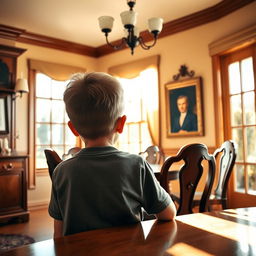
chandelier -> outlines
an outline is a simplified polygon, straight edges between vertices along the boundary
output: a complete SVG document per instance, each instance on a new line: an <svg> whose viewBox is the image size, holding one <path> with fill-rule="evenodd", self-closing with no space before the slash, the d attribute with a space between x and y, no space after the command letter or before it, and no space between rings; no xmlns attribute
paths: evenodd
<svg viewBox="0 0 256 256"><path fill-rule="evenodd" d="M148 50L156 44L157 38L162 29L163 23L163 18L150 18L148 21L148 27L153 36L154 41L151 45L147 45L139 34L138 28L136 26L137 16L137 12L133 11L133 7L135 6L136 0L127 0L127 3L130 9L131 10L125 11L120 14L123 25L124 25L126 37L123 37L121 43L118 45L114 45L110 43L108 39L108 35L111 31L113 26L114 18L110 16L102 16L98 18L101 31L105 34L107 44L115 49L119 49L126 44L131 50L131 54L135 53L134 52L134 48L139 44L144 50Z"/></svg>

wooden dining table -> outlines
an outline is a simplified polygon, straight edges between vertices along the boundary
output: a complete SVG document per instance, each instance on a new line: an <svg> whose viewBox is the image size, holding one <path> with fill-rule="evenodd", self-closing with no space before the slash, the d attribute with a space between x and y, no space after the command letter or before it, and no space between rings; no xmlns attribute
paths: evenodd
<svg viewBox="0 0 256 256"><path fill-rule="evenodd" d="M162 165L158 164L150 164L151 167L153 171L155 176L158 180L160 179L161 169ZM179 171L177 170L171 170L173 171L169 171L168 176L169 181L175 180L179 179Z"/></svg>
<svg viewBox="0 0 256 256"><path fill-rule="evenodd" d="M146 256L197 255L197 256L222 255L228 256L235 255L256 255L256 207L251 207L247 208L231 209L226 210L206 213L199 213L177 216L175 221L163 222L155 220L144 221L133 225L94 230L35 243L7 251L1 255L8 256L33 256L37 255L42 256L52 256L56 255L65 256L73 256L77 255L96 256L102 255L115 256Z"/></svg>

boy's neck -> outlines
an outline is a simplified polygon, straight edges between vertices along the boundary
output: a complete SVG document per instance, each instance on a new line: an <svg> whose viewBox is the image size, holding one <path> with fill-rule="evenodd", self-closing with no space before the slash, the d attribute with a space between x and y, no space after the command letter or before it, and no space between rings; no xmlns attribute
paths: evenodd
<svg viewBox="0 0 256 256"><path fill-rule="evenodd" d="M92 140L85 139L83 140L85 144L86 149L87 148L94 147L103 147L110 146L114 145L112 143L112 136L111 138L107 137L102 137Z"/></svg>

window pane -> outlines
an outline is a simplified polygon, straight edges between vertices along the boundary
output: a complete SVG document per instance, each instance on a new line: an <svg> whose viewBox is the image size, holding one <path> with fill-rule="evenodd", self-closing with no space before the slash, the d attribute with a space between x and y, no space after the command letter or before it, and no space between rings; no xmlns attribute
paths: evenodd
<svg viewBox="0 0 256 256"><path fill-rule="evenodd" d="M36 168L48 168L44 152L44 149L48 148L44 146L44 147L37 146L35 149L36 151Z"/></svg>
<svg viewBox="0 0 256 256"><path fill-rule="evenodd" d="M68 115L67 114L65 109L65 105L64 105L65 119L65 123L68 123L69 119Z"/></svg>
<svg viewBox="0 0 256 256"><path fill-rule="evenodd" d="M152 141L149 135L148 127L146 124L146 112L157 113L158 109L158 75L156 69L151 68L141 72L139 76L131 79L126 79L118 78L124 90L124 94L125 108L124 112L127 116L127 120L126 124L124 128L123 134L120 135L116 145L120 150L124 150L129 152L138 154L140 152L144 149L143 145L152 145ZM141 124L145 121L144 125Z"/></svg>
<svg viewBox="0 0 256 256"><path fill-rule="evenodd" d="M126 152L129 152L129 144L120 144L119 146L119 150Z"/></svg>
<svg viewBox="0 0 256 256"><path fill-rule="evenodd" d="M256 165L249 165L247 166L248 176L248 183L249 181L248 188L248 192L252 194L256 195Z"/></svg>
<svg viewBox="0 0 256 256"><path fill-rule="evenodd" d="M55 123L64 123L64 105L63 101L57 100L52 100L52 122Z"/></svg>
<svg viewBox="0 0 256 256"><path fill-rule="evenodd" d="M53 124L52 127L52 144L64 144L63 137L63 124Z"/></svg>
<svg viewBox="0 0 256 256"><path fill-rule="evenodd" d="M239 95L234 95L236 96L231 96L230 100L231 118L231 125L234 126L241 125L242 123L242 115L241 100L241 96Z"/></svg>
<svg viewBox="0 0 256 256"><path fill-rule="evenodd" d="M230 64L228 68L229 78L229 84L230 94L235 94L241 92L240 77L239 62L235 62L231 64Z"/></svg>
<svg viewBox="0 0 256 256"><path fill-rule="evenodd" d="M63 94L65 90L67 83L67 81L60 81L52 80L52 98L57 99L63 99Z"/></svg>
<svg viewBox="0 0 256 256"><path fill-rule="evenodd" d="M241 61L241 65L242 81L242 91L246 91L253 90L254 88L254 83L253 66L252 57L250 57Z"/></svg>
<svg viewBox="0 0 256 256"><path fill-rule="evenodd" d="M238 145L237 150L238 150L237 155L236 161L243 161L243 141L242 128L233 128L232 131L232 137L233 139L236 143Z"/></svg>
<svg viewBox="0 0 256 256"><path fill-rule="evenodd" d="M75 145L76 143L76 138L75 136L71 131L67 125L65 128L65 144L68 145Z"/></svg>
<svg viewBox="0 0 256 256"><path fill-rule="evenodd" d="M139 129L139 124L130 124L129 127L129 140L130 142L134 142L138 143L140 142Z"/></svg>
<svg viewBox="0 0 256 256"><path fill-rule="evenodd" d="M76 146L76 137L72 134L67 125L68 118L67 117L63 100L63 93L66 87L67 81L55 81L43 74L36 74L36 125L35 123L36 130L36 144L40 150L40 144L44 148L51 147L62 157L65 148L69 149L70 148ZM38 164L36 163L37 168L41 168L39 167L42 166L41 159L42 155L44 163L45 161L44 151L43 153L39 150L36 154Z"/></svg>
<svg viewBox="0 0 256 256"><path fill-rule="evenodd" d="M138 143L133 143L129 144L129 153L136 154L138 154L140 152L140 148Z"/></svg>
<svg viewBox="0 0 256 256"><path fill-rule="evenodd" d="M255 111L255 93L253 92L247 92L249 93L244 93L243 98L243 102L244 110L245 124L255 124L255 118L256 120Z"/></svg>
<svg viewBox="0 0 256 256"><path fill-rule="evenodd" d="M60 157L61 159L64 153L64 146L52 146L52 148L55 152L56 150L56 152Z"/></svg>
<svg viewBox="0 0 256 256"><path fill-rule="evenodd" d="M141 141L142 139L143 143L147 145L147 146L142 148L145 150L149 145L150 146L152 142L150 141L152 141L150 136L147 123L142 123L141 126Z"/></svg>
<svg viewBox="0 0 256 256"><path fill-rule="evenodd" d="M256 139L255 141L256 135L256 127L249 127L245 129L247 140L247 162L256 163Z"/></svg>
<svg viewBox="0 0 256 256"><path fill-rule="evenodd" d="M245 181L244 172L244 166L242 165L236 165L235 171L236 177L236 185L235 190L239 192L245 192L245 188L244 179Z"/></svg>
<svg viewBox="0 0 256 256"><path fill-rule="evenodd" d="M36 140L36 144L39 145L45 145L50 144L50 125L48 124L37 124L36 127L37 136Z"/></svg>
<svg viewBox="0 0 256 256"><path fill-rule="evenodd" d="M51 101L46 99L37 99L36 102L36 122L50 122Z"/></svg>
<svg viewBox="0 0 256 256"><path fill-rule="evenodd" d="M118 139L118 144L122 144L126 142L127 144L128 140L128 126L126 125L125 124L122 134L119 134Z"/></svg>
<svg viewBox="0 0 256 256"><path fill-rule="evenodd" d="M125 111L125 112L127 115L127 120L128 124L130 122L139 122L141 119L141 109L139 103L134 101L133 103L135 104L129 104Z"/></svg>
<svg viewBox="0 0 256 256"><path fill-rule="evenodd" d="M43 74L39 73L37 73L36 76L36 97L50 98L51 96L51 78Z"/></svg>

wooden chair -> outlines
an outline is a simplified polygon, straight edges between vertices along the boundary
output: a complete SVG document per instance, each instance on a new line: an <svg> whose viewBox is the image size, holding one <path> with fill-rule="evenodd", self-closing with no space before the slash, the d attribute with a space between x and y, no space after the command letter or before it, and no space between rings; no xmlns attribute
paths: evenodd
<svg viewBox="0 0 256 256"><path fill-rule="evenodd" d="M52 149L45 149L44 151L48 166L49 175L52 180L52 174L55 168L62 160L56 152Z"/></svg>
<svg viewBox="0 0 256 256"><path fill-rule="evenodd" d="M218 149L217 148L213 154L213 155L218 162L217 168L218 172L218 180L217 185L214 191L210 196L209 201L209 210L211 210L211 206L214 205L221 205L223 209L227 209L227 191L229 179L231 175L235 162L237 154L234 142L231 140L226 140ZM201 195L197 193L194 199L194 206L198 205L199 203L198 197Z"/></svg>
<svg viewBox="0 0 256 256"><path fill-rule="evenodd" d="M171 196L175 202L179 204L177 212L178 215L187 214L193 213L192 209L193 207L193 198L200 179L202 176L203 172L207 172L207 179L205 184L203 193L199 205L199 211L203 212L207 210L207 205L208 201L211 191L213 185L215 173L215 158L208 153L207 147L203 144L190 144L182 147L176 156L172 156L167 159L162 166L160 178L160 183ZM172 164L182 161L183 159L184 163L181 167L179 171L180 193L177 195L170 193L169 188L169 170ZM202 160L206 160L208 164L204 163L204 167L202 164Z"/></svg>
<svg viewBox="0 0 256 256"><path fill-rule="evenodd" d="M62 156L62 160L65 160L72 157L82 149L79 147L72 147L74 148L70 148L66 154L64 153Z"/></svg>
<svg viewBox="0 0 256 256"><path fill-rule="evenodd" d="M158 146L154 145L150 146L143 152L138 153L145 158L148 163L153 164L160 164L164 162L164 157L165 159L164 153L160 150Z"/></svg>
<svg viewBox="0 0 256 256"><path fill-rule="evenodd" d="M163 163L165 158L164 153L160 150L158 146L154 145L150 145L152 146L147 147L145 151L138 153L151 165L159 165ZM148 220L155 219L155 217L156 216L147 214L143 208L142 211L141 215L142 220ZM159 179L160 175L160 171L159 173L155 174L156 178ZM160 170L160 167L159 168Z"/></svg>
<svg viewBox="0 0 256 256"><path fill-rule="evenodd" d="M69 158L73 156L81 150L82 149L78 147L74 147L70 149L69 148L68 153L64 154L63 153L62 160L59 156L53 149L45 149L44 151L48 166L48 170L49 172L50 178L52 178L52 174L55 168L60 162Z"/></svg>

